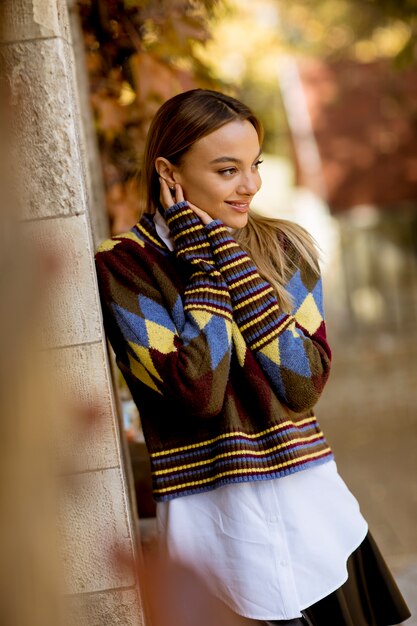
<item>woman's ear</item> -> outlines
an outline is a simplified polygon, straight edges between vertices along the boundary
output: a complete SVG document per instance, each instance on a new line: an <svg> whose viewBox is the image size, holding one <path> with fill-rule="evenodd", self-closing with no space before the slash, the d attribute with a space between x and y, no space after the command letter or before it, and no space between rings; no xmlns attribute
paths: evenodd
<svg viewBox="0 0 417 626"><path fill-rule="evenodd" d="M166 158L162 157L157 157L155 161L155 168L158 173L158 175L166 181L170 187L175 186L175 182L176 182L175 178L174 173L176 169Z"/></svg>

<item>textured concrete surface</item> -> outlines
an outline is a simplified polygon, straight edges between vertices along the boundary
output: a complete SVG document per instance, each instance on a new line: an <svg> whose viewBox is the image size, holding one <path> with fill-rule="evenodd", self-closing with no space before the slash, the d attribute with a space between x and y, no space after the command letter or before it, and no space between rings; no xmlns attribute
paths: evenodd
<svg viewBox="0 0 417 626"><path fill-rule="evenodd" d="M4 32L1 39L5 42L28 40L35 39L60 37L70 41L70 32L68 24L68 19L65 0L57 0L53 1L49 0L7 0L2 3L0 14L2 21L2 29Z"/></svg>
<svg viewBox="0 0 417 626"><path fill-rule="evenodd" d="M141 621L142 611L138 596L134 589L122 590L110 591L106 593L99 593L87 596L78 596L70 598L68 602L70 616L69 621L65 623L65 626L138 626L144 622Z"/></svg>
<svg viewBox="0 0 417 626"><path fill-rule="evenodd" d="M71 58L71 50L68 44L60 39L51 39L9 44L0 48L0 54L4 61L14 102L17 103L15 121L17 131L25 139L20 144L18 159L25 185L23 189L24 217L30 219L61 215L77 214L86 210L86 196L81 165L78 128L70 62Z"/></svg>
<svg viewBox="0 0 417 626"><path fill-rule="evenodd" d="M96 279L87 216L81 215L76 217L31 221L26 226L36 243L48 254L56 255L59 266L57 274L50 284L51 296L47 299L51 304L50 310L46 311L44 335L45 346L56 347L98 341L102 339L101 314L96 287Z"/></svg>
<svg viewBox="0 0 417 626"><path fill-rule="evenodd" d="M62 551L67 573L67 588L69 593L102 591L119 587L129 587L136 583L132 572L117 566L113 551L117 545L125 553L129 554L132 550L131 534L126 513L126 504L123 480L120 470L118 468L75 475L68 482L61 510L63 534Z"/></svg>
<svg viewBox="0 0 417 626"><path fill-rule="evenodd" d="M96 248L101 241L109 236L109 222L106 207L106 201L103 180L102 165L99 152L98 141L90 98L89 78L86 71L87 63L85 51L84 35L81 26L77 3L75 0L69 0L69 13L76 71L75 75L78 88L77 90L81 141L81 150L86 176L86 184L88 195L88 209L92 226L92 233Z"/></svg>
<svg viewBox="0 0 417 626"><path fill-rule="evenodd" d="M59 421L58 454L73 471L81 471L110 468L120 464L118 449L118 430L113 418L114 410L111 391L111 383L106 370L107 364L103 341L92 344L71 346L51 351L50 358L60 386L59 391L67 410L57 417Z"/></svg>

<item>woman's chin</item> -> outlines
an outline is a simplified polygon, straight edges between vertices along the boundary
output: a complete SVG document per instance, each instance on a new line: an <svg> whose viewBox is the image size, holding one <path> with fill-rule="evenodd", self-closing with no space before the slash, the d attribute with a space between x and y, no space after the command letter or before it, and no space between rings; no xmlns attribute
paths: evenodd
<svg viewBox="0 0 417 626"><path fill-rule="evenodd" d="M227 215L224 220L224 225L232 229L240 229L246 226L248 219L248 212L234 215Z"/></svg>

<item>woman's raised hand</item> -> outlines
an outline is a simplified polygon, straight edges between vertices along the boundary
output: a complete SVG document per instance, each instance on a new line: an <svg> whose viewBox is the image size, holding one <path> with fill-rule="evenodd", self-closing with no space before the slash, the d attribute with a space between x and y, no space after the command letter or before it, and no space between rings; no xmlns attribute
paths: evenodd
<svg viewBox="0 0 417 626"><path fill-rule="evenodd" d="M184 201L184 195L183 190L180 184L178 183L175 184L175 196L172 195L168 184L165 179L159 177L161 188L160 199L161 203L165 210L166 210L174 204L179 202ZM209 223L214 220L210 215L201 209L191 203L192 202L187 201L190 208L201 220L205 224Z"/></svg>
<svg viewBox="0 0 417 626"><path fill-rule="evenodd" d="M179 202L184 200L183 192L181 186L176 184L175 187L175 195L173 196L167 182L164 178L160 177L159 179L161 188L160 193L160 200L163 207L166 210L175 204Z"/></svg>

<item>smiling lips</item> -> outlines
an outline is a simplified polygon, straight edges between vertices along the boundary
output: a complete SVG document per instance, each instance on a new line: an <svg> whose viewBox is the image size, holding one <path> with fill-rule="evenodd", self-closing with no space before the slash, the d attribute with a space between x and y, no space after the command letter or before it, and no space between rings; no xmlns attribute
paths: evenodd
<svg viewBox="0 0 417 626"><path fill-rule="evenodd" d="M237 211L243 213L245 213L249 211L249 202L242 203L244 202L225 201L226 203L227 204Z"/></svg>

